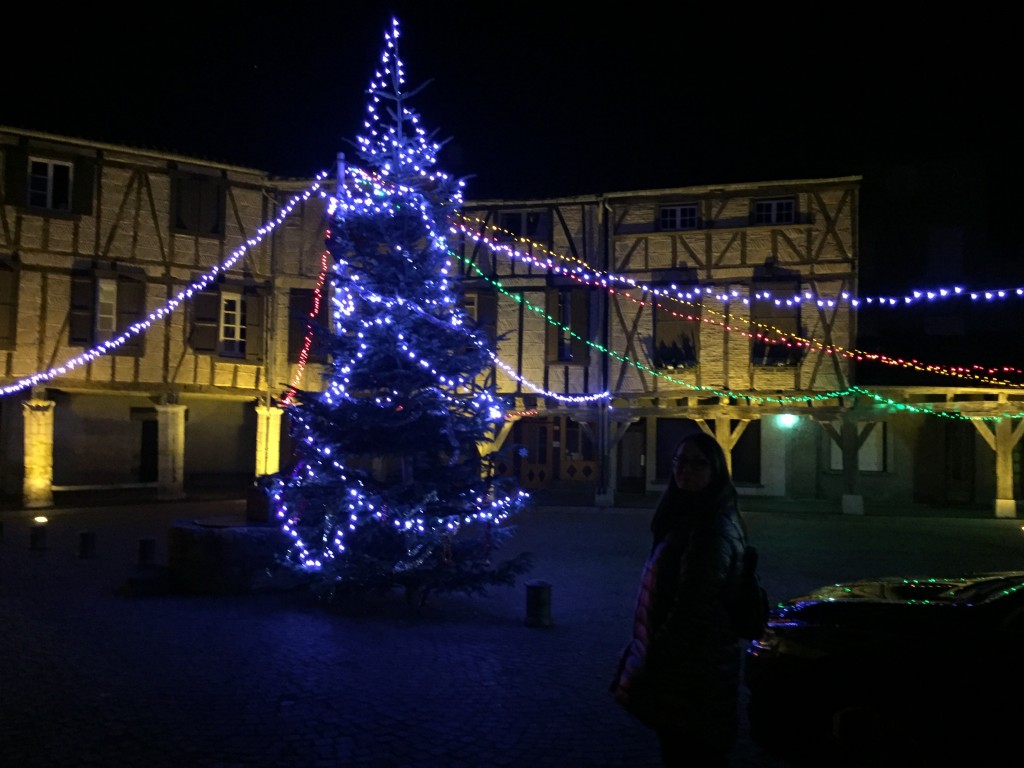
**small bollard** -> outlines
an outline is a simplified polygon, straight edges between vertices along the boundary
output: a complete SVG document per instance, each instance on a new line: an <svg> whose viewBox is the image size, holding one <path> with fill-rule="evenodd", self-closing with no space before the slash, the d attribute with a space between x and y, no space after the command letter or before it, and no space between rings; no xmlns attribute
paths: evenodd
<svg viewBox="0 0 1024 768"><path fill-rule="evenodd" d="M78 557L82 559L89 559L95 557L95 551L96 539L94 531L83 531L79 533L79 540Z"/></svg>
<svg viewBox="0 0 1024 768"><path fill-rule="evenodd" d="M531 627L549 627L553 624L551 616L551 590L552 586L549 582L538 580L526 582L527 594L527 613L525 624Z"/></svg>
<svg viewBox="0 0 1024 768"><path fill-rule="evenodd" d="M137 565L143 566L152 565L155 561L156 539L147 537L145 538L140 538L138 544L138 548Z"/></svg>
<svg viewBox="0 0 1024 768"><path fill-rule="evenodd" d="M41 551L46 549L46 523L36 523L31 526L30 531L30 549L36 551Z"/></svg>
<svg viewBox="0 0 1024 768"><path fill-rule="evenodd" d="M270 512L270 505L266 490L261 484L255 484L247 490L246 501L246 522L253 523L267 523L271 521Z"/></svg>

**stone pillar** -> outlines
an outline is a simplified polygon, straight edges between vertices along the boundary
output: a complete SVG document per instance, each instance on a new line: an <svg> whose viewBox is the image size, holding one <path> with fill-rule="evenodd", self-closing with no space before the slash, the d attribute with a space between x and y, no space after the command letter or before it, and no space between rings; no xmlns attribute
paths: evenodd
<svg viewBox="0 0 1024 768"><path fill-rule="evenodd" d="M607 441L608 449L604 459L602 471L605 478L603 488L599 489L595 495L595 507L614 507L617 489L618 457L618 441ZM621 425L621 431L625 431L626 425Z"/></svg>
<svg viewBox="0 0 1024 768"><path fill-rule="evenodd" d="M996 422L994 426L994 434L996 473L996 497L994 501L994 510L996 518L1015 518L1017 514L1017 502L1013 495L1013 449L1016 443L1020 438L1021 426L1014 430L1012 419L1004 418Z"/></svg>
<svg viewBox="0 0 1024 768"><path fill-rule="evenodd" d="M278 473L280 466L280 445L281 421L283 414L283 410L275 406L256 405L257 425L255 473L257 477Z"/></svg>
<svg viewBox="0 0 1024 768"><path fill-rule="evenodd" d="M844 491L841 502L841 509L844 514L863 515L864 511L863 497L860 491L859 451L863 438L860 433L857 422L849 411L843 411L840 432L840 444L842 452L844 483Z"/></svg>
<svg viewBox="0 0 1024 768"><path fill-rule="evenodd" d="M158 418L158 499L163 500L181 499L185 496L184 483L185 414L188 407L178 404L164 404L155 406Z"/></svg>
<svg viewBox="0 0 1024 768"><path fill-rule="evenodd" d="M599 405L597 444L597 455L601 457L600 466L600 479L594 501L596 507L614 507L617 479L617 445L612 438L612 425L610 421L608 401L604 401Z"/></svg>
<svg viewBox="0 0 1024 768"><path fill-rule="evenodd" d="M40 508L53 506L53 429L55 401L33 398L23 401L24 476L23 481L23 503L26 508Z"/></svg>

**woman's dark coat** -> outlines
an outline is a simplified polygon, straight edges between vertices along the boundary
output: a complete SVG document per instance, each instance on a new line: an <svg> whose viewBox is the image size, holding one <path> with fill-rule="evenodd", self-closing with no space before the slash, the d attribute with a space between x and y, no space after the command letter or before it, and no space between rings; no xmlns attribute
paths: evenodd
<svg viewBox="0 0 1024 768"><path fill-rule="evenodd" d="M623 651L611 689L615 699L640 721L657 730L676 728L701 734L706 742L731 745L736 735L741 656L736 634L730 627L729 613L741 567L746 532L735 503L730 500L708 507L700 504L662 510L655 517L655 544L644 568L635 609L633 638Z"/></svg>

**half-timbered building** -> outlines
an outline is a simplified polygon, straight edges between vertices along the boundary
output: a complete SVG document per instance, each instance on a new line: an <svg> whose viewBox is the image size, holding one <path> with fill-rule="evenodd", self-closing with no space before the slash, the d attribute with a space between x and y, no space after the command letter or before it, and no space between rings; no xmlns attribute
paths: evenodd
<svg viewBox="0 0 1024 768"><path fill-rule="evenodd" d="M666 484L673 446L687 430L705 429L722 443L741 493L783 499L829 499L846 512L863 512L865 503L992 504L999 516L1015 516L1019 487L1023 400L1018 390L995 387L857 388L854 370L861 178L855 176L617 192L555 199L469 201L456 222L450 239L467 310L493 337L497 354L491 375L510 412L492 447L510 448L500 468L545 500L609 505L656 495ZM16 129L0 128L0 492L44 508L62 491L137 487L171 499L203 488L249 489L255 479L288 465L287 394L291 387L318 388L322 361L307 345L316 292L324 273L324 201L334 181L276 178L256 169ZM991 421L937 420L942 412L992 416Z"/></svg>
<svg viewBox="0 0 1024 768"><path fill-rule="evenodd" d="M730 459L733 477L743 494L788 499L831 499L846 513L864 513L864 502L909 510L915 504L990 506L998 516L1014 516L1020 491L1022 391L995 387L857 387L855 378L860 178L856 176L632 191L563 199L473 201L463 209L461 257L470 306L498 338L498 389L510 393L511 419L499 440L517 447L506 469L550 499L588 497L609 505L638 494L648 497L666 487L674 445L687 430L700 429L716 436Z"/></svg>
<svg viewBox="0 0 1024 768"><path fill-rule="evenodd" d="M188 488L246 486L257 476L278 470L282 410L276 404L293 379L302 349L301 318L308 315L324 252L323 205L309 180L272 179L264 172L173 155L11 129L0 129L0 390L0 480L4 494L21 494L27 507L51 506L54 492L152 486L161 498L180 497Z"/></svg>

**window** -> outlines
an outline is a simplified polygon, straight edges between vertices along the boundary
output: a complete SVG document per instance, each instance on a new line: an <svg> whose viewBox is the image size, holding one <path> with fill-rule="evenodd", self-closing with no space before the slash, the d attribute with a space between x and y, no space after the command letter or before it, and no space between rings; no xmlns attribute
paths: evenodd
<svg viewBox="0 0 1024 768"><path fill-rule="evenodd" d="M484 331L491 349L495 349L497 341L497 293L494 289L481 288L479 289L467 289L464 294L463 305L466 314L475 324L477 328Z"/></svg>
<svg viewBox="0 0 1024 768"><path fill-rule="evenodd" d="M244 357L245 353L246 333L246 303L240 293L225 291L221 291L219 336L220 344L220 354L232 357Z"/></svg>
<svg viewBox="0 0 1024 768"><path fill-rule="evenodd" d="M886 456L887 434L887 422L879 421L877 422L862 422L857 425L860 444L858 451L858 467L859 471L876 472L884 472L887 467ZM830 469L837 471L843 470L842 446L834 439L830 439ZM841 422L836 421L832 423L836 432L840 434Z"/></svg>
<svg viewBox="0 0 1024 768"><path fill-rule="evenodd" d="M525 238L531 241L546 244L550 240L552 232L552 219L550 211L544 210L537 211L501 211L498 216L498 230L495 234L500 242L511 242Z"/></svg>
<svg viewBox="0 0 1024 768"><path fill-rule="evenodd" d="M753 223L757 225L791 224L796 222L796 202L794 197L754 200Z"/></svg>
<svg viewBox="0 0 1024 768"><path fill-rule="evenodd" d="M19 270L16 262L9 257L0 257L0 349L10 350L15 349L16 343L17 315L17 302L19 282Z"/></svg>
<svg viewBox="0 0 1024 768"><path fill-rule="evenodd" d="M116 279L108 278L96 278L96 318L95 337L97 341L108 340L113 337L116 325L117 289Z"/></svg>
<svg viewBox="0 0 1024 768"><path fill-rule="evenodd" d="M797 366L806 354L807 348L801 323L800 304L792 300L800 291L800 279L797 273L774 266L774 262L769 259L764 267L755 269L755 275L751 285L750 319L751 323L751 361L754 365L769 366Z"/></svg>
<svg viewBox="0 0 1024 768"><path fill-rule="evenodd" d="M88 215L92 213L93 193L96 159L90 155L45 154L27 143L20 146L3 146L3 157L5 197L9 204L19 206L36 215Z"/></svg>
<svg viewBox="0 0 1024 768"><path fill-rule="evenodd" d="M240 358L250 362L260 362L263 358L263 323L265 294L256 287L234 287L224 286L219 289L208 289L195 295L191 306L192 316L190 335L190 344L195 352L230 358Z"/></svg>
<svg viewBox="0 0 1024 768"><path fill-rule="evenodd" d="M171 205L171 228L175 232L203 237L222 237L224 233L224 217L226 198L226 187L224 179L220 177L200 174L177 173L172 176Z"/></svg>
<svg viewBox="0 0 1024 768"><path fill-rule="evenodd" d="M682 205L662 206L660 210L660 230L680 230L695 229L699 227L698 207L695 203Z"/></svg>
<svg viewBox="0 0 1024 768"><path fill-rule="evenodd" d="M311 315L314 311L315 289L299 288L292 288L289 295L288 342L289 362L294 363L300 362L301 353L306 348L307 338L310 328ZM330 329L330 301L327 287L322 289L318 315L312 321L315 326L325 329ZM325 363L328 357L323 351L318 335L314 330L307 355L307 361L314 363Z"/></svg>
<svg viewBox="0 0 1024 768"><path fill-rule="evenodd" d="M28 202L31 207L70 212L72 196L73 165L68 162L50 161L34 157L29 159L29 195Z"/></svg>
<svg viewBox="0 0 1024 768"><path fill-rule="evenodd" d="M653 295L650 300L654 302L652 330L652 364L655 369L672 370L694 366L698 361L698 349L701 319L701 307L698 299L679 301L666 297L681 294L695 294L697 286L695 278L688 278L678 270L657 270L652 275L652 285L658 289L660 295Z"/></svg>
<svg viewBox="0 0 1024 768"><path fill-rule="evenodd" d="M72 275L69 315L69 345L91 347L118 337L133 324L146 318L146 287L143 281L129 276L106 273L81 272ZM124 343L110 349L109 353L126 356L141 356L144 352L144 332L130 336Z"/></svg>
<svg viewBox="0 0 1024 768"><path fill-rule="evenodd" d="M546 358L549 363L562 363L585 364L589 362L589 346L586 342L589 338L589 289L580 287L554 287L548 289L546 297L546 313L553 322L549 321L546 330Z"/></svg>

